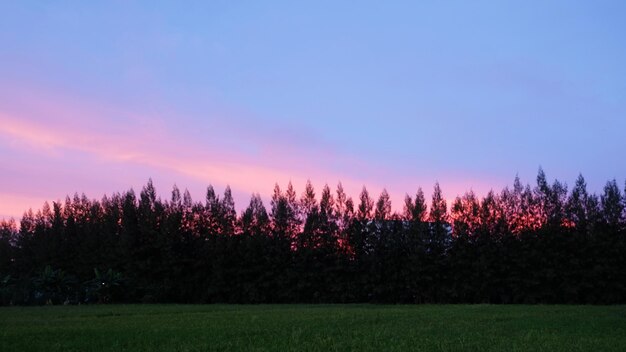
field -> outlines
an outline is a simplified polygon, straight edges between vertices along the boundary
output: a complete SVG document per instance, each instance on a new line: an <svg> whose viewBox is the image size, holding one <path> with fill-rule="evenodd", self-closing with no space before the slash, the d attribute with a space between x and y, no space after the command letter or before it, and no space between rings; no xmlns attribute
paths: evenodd
<svg viewBox="0 0 626 352"><path fill-rule="evenodd" d="M213 305L100 305L96 306L9 307L0 307L0 351L284 351L574 351L626 351L626 306L528 306L450 305L383 306L373 305L261 305L255 306Z"/></svg>

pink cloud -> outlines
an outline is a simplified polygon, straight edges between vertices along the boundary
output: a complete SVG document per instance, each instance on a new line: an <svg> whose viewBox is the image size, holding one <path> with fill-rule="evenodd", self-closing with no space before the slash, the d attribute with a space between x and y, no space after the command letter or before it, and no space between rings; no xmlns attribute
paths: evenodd
<svg viewBox="0 0 626 352"><path fill-rule="evenodd" d="M189 138L169 132L173 127L166 124L163 119L142 117L96 106L90 108L83 103L62 105L55 99L32 97L33 104L25 108L19 106L0 110L0 144L6 144L16 153L36 153L50 160L76 158L76 152L104 163L125 165L130 169L140 167L153 171L144 175L144 180L166 172L183 178L192 179L207 185L211 183L219 187L228 184L237 192L249 194L253 192L270 193L275 181L284 186L290 181L297 187L305 184L308 178L316 182L328 182L333 186L341 179L347 189L360 190L361 185L368 183L366 179L355 179L345 175L340 175L316 166L325 155L308 155L308 161L296 163L298 151L291 146L274 141L252 140L260 148L269 152L251 155L239 150L227 151L214 145L208 145L197 138ZM74 189L60 191L59 197L83 188L76 184ZM19 211L12 208L4 212L13 216ZM118 116L115 121L109 122L108 115ZM27 201L13 202L23 208ZM48 162L47 167L55 167L53 162ZM105 169L93 171L107 174ZM82 167L77 162L74 167ZM251 131L243 134L252 135Z"/></svg>
<svg viewBox="0 0 626 352"><path fill-rule="evenodd" d="M249 193L259 192L268 200L274 184L278 182L283 189L290 180L300 194L309 178L320 195L323 184L328 183L333 189L340 180L347 192L356 202L363 185L367 186L371 196L376 200L385 185L391 196L394 211L402 211L404 195L408 193L413 196L418 186L422 186L428 201L435 180L431 178L412 178L394 174L394 170L378 170L375 164L335 150L334 146L310 131L298 132L297 126L266 126L253 121L247 124L245 119L222 112L227 118L218 119L211 126L211 134L187 133L194 128L193 121L170 111L146 115L103 106L32 91L22 91L14 104L5 100L0 111L0 145L4 144L27 159L33 160L32 154L39 155L38 173L46 174L61 161L75 169L57 177L61 179L73 173L81 174L71 178L72 182L45 192L60 198L78 191L84 191L90 196L94 196L93 191L105 192L107 187L95 187L92 180L133 179L126 184L136 185L150 177L177 184L182 187L200 190L210 183L217 187L224 187L227 183L240 195L239 208L247 205ZM485 180L468 181L466 177L452 175L440 180L445 197L450 200L466 191L469 184L479 196L490 190ZM29 206L39 207L45 199L31 194L28 189L19 189L20 193L3 199L0 214L19 216ZM237 142L249 146L236 149ZM339 172L336 165L350 172ZM108 193L126 189L108 189ZM279 138L284 134L292 135L288 138ZM0 188L0 193L9 193Z"/></svg>
<svg viewBox="0 0 626 352"><path fill-rule="evenodd" d="M102 159L125 163L145 165L177 172L201 180L211 180L224 184L229 183L250 191L257 191L279 180L291 180L295 183L305 183L308 178L317 179L336 179L335 175L322 171L317 174L304 174L296 169L289 170L263 166L263 160L256 162L246 155L227 153L213 156L208 153L202 156L189 157L185 156L185 150L203 149L201 144L179 139L174 141L166 135L155 131L144 130L133 136L125 135L113 135L98 132L99 129L89 130L79 127L54 124L44 122L34 123L21 117L15 117L0 113L0 133L13 141L13 145L20 143L40 149L47 153L61 154L65 150L76 150L89 153ZM348 179L343 182L358 182Z"/></svg>
<svg viewBox="0 0 626 352"><path fill-rule="evenodd" d="M15 194L0 193L0 199L2 200L0 203L0 219L7 219L12 218L17 219L21 218L25 211L29 209L39 209L43 205L45 201L50 200L43 197L34 197Z"/></svg>

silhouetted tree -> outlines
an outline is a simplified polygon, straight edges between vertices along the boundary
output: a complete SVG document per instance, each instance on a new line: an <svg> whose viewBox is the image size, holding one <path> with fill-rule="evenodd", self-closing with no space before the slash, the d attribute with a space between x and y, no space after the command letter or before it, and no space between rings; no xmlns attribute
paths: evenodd
<svg viewBox="0 0 626 352"><path fill-rule="evenodd" d="M14 243L17 239L17 229L15 221L12 219L8 220L4 220L0 221L0 279L8 275L12 274L13 270L12 265L14 259L13 246Z"/></svg>
<svg viewBox="0 0 626 352"><path fill-rule="evenodd" d="M610 230L615 231L619 228L624 208L621 197L621 192L615 180L607 182L604 188L604 192L601 198L602 213L604 222Z"/></svg>
<svg viewBox="0 0 626 352"><path fill-rule="evenodd" d="M375 212L374 214L374 218L379 221L383 221L391 219L391 203L389 195L385 188L383 190L376 204Z"/></svg>
<svg viewBox="0 0 626 352"><path fill-rule="evenodd" d="M431 224L429 243L431 250L438 251L443 251L448 243L450 234L449 229L448 217L446 200L444 199L438 182L434 186L429 216L429 220Z"/></svg>
<svg viewBox="0 0 626 352"><path fill-rule="evenodd" d="M221 212L221 216L220 233L227 236L235 234L235 227L237 218L236 215L235 205L230 187L226 186L224 193L224 197L221 202L220 207Z"/></svg>
<svg viewBox="0 0 626 352"><path fill-rule="evenodd" d="M237 217L231 190L227 186L221 199L209 185L205 201L195 203L186 189L183 194L175 185L167 202L160 199L151 180L142 188L138 198L132 189L96 200L79 195L44 204L40 210L24 212L19 228L14 221L0 221L0 304L31 304L93 302L115 300L126 302L218 302L241 303L315 302L458 303L625 303L626 291L626 196L614 180L607 183L600 197L587 191L585 180L580 175L570 193L558 180L550 184L540 168L536 187L524 186L517 176L512 188L489 193L480 201L472 191L456 198L449 212L439 184L435 185L429 210L420 188L414 198L406 195L402 216L392 213L390 196L384 189L375 203L363 186L356 207L339 182L335 196L325 184L318 199L309 181L299 201L290 182L284 193L276 184L268 213L259 194L253 194L247 208Z"/></svg>
<svg viewBox="0 0 626 352"><path fill-rule="evenodd" d="M568 220L567 226L573 226L581 233L586 233L588 226L587 204L589 200L585 181L582 175L580 173L568 199L566 206L566 216Z"/></svg>

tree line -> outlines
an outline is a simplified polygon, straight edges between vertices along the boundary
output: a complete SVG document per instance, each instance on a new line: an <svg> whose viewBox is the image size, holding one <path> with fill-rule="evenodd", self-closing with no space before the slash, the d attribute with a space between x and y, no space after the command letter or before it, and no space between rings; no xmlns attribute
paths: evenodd
<svg viewBox="0 0 626 352"><path fill-rule="evenodd" d="M102 302L254 303L340 303L355 302L400 303L565 303L603 304L626 303L626 198L615 180L607 182L601 195L588 193L584 178L580 175L569 193L566 185L556 180L550 184L540 168L535 186L523 185L517 177L512 187L478 198L472 191L456 198L449 208L437 183L429 207L421 189L413 196L406 195L402 213L393 213L389 194L384 189L376 200L364 187L355 201L345 193L340 182L333 192L327 184L318 195L309 181L299 197L290 183L285 190L276 184L268 210L258 194L254 194L245 210L237 215L229 186L220 197L210 185L203 202L194 202L187 190L182 193L175 185L168 200L159 198L150 180L138 195L132 190L95 200L76 195L24 214L18 226L14 219L0 222L0 304L48 304Z"/></svg>

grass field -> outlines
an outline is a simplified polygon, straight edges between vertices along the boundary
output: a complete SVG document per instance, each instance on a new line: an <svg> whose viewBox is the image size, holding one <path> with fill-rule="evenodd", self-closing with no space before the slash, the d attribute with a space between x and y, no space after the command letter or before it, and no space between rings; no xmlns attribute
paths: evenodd
<svg viewBox="0 0 626 352"><path fill-rule="evenodd" d="M394 306L362 305L265 305L252 306L220 305L100 305L96 306L0 307L0 351L284 351L626 351L626 306L540 306L436 305Z"/></svg>

